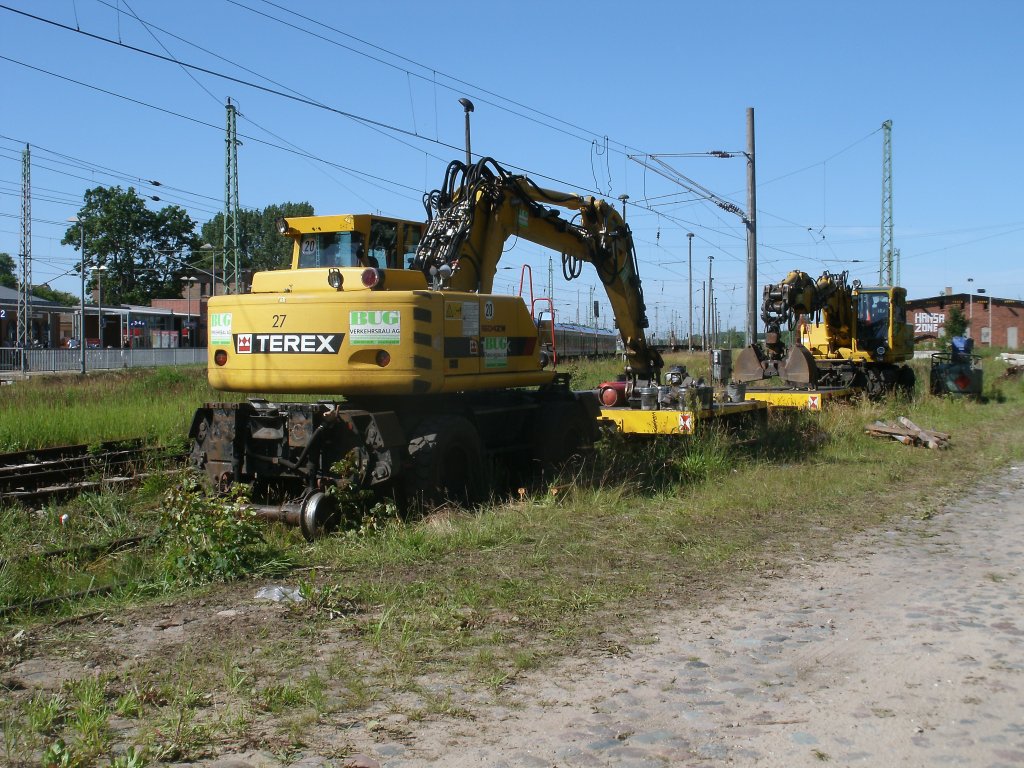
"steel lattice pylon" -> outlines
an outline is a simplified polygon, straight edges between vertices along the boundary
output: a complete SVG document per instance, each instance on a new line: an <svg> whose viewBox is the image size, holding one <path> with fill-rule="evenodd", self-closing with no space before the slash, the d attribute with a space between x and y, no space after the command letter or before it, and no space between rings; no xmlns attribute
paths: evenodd
<svg viewBox="0 0 1024 768"><path fill-rule="evenodd" d="M223 256L225 264L224 275L225 288L232 283L234 293L238 294L238 278L239 274L238 257L238 215L239 203L236 120L237 111L230 98L227 102L225 200L223 244ZM229 262L233 273L228 277L227 271Z"/></svg>
<svg viewBox="0 0 1024 768"><path fill-rule="evenodd" d="M893 236L893 190L892 167L892 147L891 140L892 120L887 120L882 124L883 132L882 193L881 230L879 272L879 285L893 285L893 263L894 259Z"/></svg>
<svg viewBox="0 0 1024 768"><path fill-rule="evenodd" d="M30 146L26 145L22 157L22 199L21 222L21 284L19 288L19 295L17 317L17 344L23 351L31 346L32 338L31 321L32 307L31 298L32 274L31 198L31 173ZM24 368L24 354L22 360Z"/></svg>

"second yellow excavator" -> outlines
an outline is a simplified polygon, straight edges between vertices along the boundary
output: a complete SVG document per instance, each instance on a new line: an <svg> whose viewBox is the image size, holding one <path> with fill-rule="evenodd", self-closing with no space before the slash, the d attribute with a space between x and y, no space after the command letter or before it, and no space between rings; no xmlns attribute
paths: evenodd
<svg viewBox="0 0 1024 768"><path fill-rule="evenodd" d="M895 390L912 392L915 384L914 372L905 362L913 357L913 328L906 321L906 289L894 286L866 287L856 280L850 286L847 272L838 273L825 272L816 280L803 271L793 270L782 281L764 287L761 317L766 325L765 344L751 346L740 352L732 372L737 381L750 382L777 376L791 386L800 388L835 387L862 389L874 398ZM783 340L783 325L796 332L795 342L787 349Z"/></svg>

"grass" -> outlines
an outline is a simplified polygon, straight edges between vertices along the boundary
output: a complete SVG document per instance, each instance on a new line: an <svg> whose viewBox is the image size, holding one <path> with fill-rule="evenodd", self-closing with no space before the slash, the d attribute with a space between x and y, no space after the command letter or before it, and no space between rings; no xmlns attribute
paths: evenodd
<svg viewBox="0 0 1024 768"><path fill-rule="evenodd" d="M181 443L188 430L193 412L198 404L208 400L237 399L211 390L205 382L205 368L188 366L180 368L137 369L77 375L34 376L27 381L4 387L0 405L0 451L28 450L47 446L98 442L134 437L144 437L161 444L176 445Z"/></svg>
<svg viewBox="0 0 1024 768"><path fill-rule="evenodd" d="M201 501L184 493L188 483L168 480L128 495L90 496L33 517L20 510L0 510L0 554L11 561L0 569L0 599L7 602L91 583L128 585L90 603L58 607L51 614L14 616L0 630L0 667L34 655L102 654L105 641L62 621L96 610L130 627L165 604L192 607L207 601L251 608L252 584L238 591L174 574L183 552L162 545L93 559L46 561L24 557L55 546L165 530L169 506L187 510L188 573L242 580L271 569L299 588L305 602L186 633L182 645L135 660L104 660L103 677L81 677L56 693L22 690L0 702L7 760L73 765L115 759L127 764L192 759L250 732L255 746L289 755L317 723L344 723L363 713L403 712L411 720L439 714L470 717L481 700L500 697L517 676L571 652L595 652L645 641L644 616L662 606L682 604L769 568L783 568L792 557L819 558L850 534L908 514L927 518L977 478L1024 455L1024 383L999 377L998 362L986 362L988 403L931 398L838 406L819 414L774 412L766 429L749 442L713 432L691 439L638 442L609 438L591 461L543 492L473 510L445 509L414 523L385 518L359 531L307 545L294 530L242 528L244 546L257 548L240 560L222 519L213 530L204 527ZM899 415L954 435L951 451L915 449L863 435L866 422ZM153 404L186 430L191 407L215 396L183 383L177 401ZM606 368L577 365L571 372L577 386L592 386L613 376ZM129 389L148 389L134 374L121 382ZM696 356L682 359L695 374L702 372ZM107 396L128 402L112 389Z"/></svg>

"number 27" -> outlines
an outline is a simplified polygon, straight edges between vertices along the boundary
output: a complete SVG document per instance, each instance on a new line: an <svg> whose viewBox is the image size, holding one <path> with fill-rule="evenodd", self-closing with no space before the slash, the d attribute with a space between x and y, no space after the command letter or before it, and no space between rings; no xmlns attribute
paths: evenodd
<svg viewBox="0 0 1024 768"><path fill-rule="evenodd" d="M279 328L283 327L286 319L286 315L282 314L278 315L276 313L273 317L273 328Z"/></svg>

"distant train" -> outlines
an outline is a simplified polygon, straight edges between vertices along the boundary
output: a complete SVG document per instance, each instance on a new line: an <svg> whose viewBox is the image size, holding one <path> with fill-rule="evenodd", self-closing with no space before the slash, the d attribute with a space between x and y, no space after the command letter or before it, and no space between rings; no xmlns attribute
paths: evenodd
<svg viewBox="0 0 1024 768"><path fill-rule="evenodd" d="M593 328L570 323L554 323L554 334L552 339L551 322L549 318L542 318L539 323L539 333L541 341L541 350L556 363L567 359L583 357L611 356L621 352L620 336L617 331Z"/></svg>

